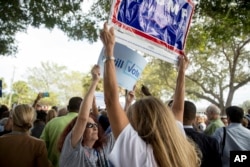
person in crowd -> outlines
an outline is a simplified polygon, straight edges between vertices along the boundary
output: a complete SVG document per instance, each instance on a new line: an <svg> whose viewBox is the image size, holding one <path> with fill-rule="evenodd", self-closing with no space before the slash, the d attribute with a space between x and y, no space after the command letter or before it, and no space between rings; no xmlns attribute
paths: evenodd
<svg viewBox="0 0 250 167"><path fill-rule="evenodd" d="M33 103L32 107L37 111L39 111L43 109L42 107L43 106L39 104L39 102L41 99L42 97L43 99L43 94L39 92L36 98Z"/></svg>
<svg viewBox="0 0 250 167"><path fill-rule="evenodd" d="M47 114L46 117L46 123L47 123L54 118L57 117L57 111L54 109L50 109Z"/></svg>
<svg viewBox="0 0 250 167"><path fill-rule="evenodd" d="M33 126L31 130L31 136L33 136L39 138L40 138L42 132L45 126L46 122L46 118L47 114L46 111L42 110L38 111L36 111L37 115L36 113L36 119L33 124Z"/></svg>
<svg viewBox="0 0 250 167"><path fill-rule="evenodd" d="M48 157L52 163L54 167L58 167L59 165L59 157L60 155L58 151L57 146L58 139L66 126L78 115L78 113L82 99L81 97L73 97L69 100L67 108L68 110L68 114L64 116L54 118L46 124L40 137L42 139L45 141L47 150L48 150Z"/></svg>
<svg viewBox="0 0 250 167"><path fill-rule="evenodd" d="M8 118L9 116L9 108L5 105L1 105L0 103L0 120L3 118Z"/></svg>
<svg viewBox="0 0 250 167"><path fill-rule="evenodd" d="M116 76L115 66L113 54L115 41L115 36L113 26L109 30L106 22L100 35L105 49L104 70L104 92L105 102L113 135L116 140L113 148L109 156L110 163L114 166L125 167L123 166L132 167L165 167L169 166L176 167L194 167L200 165L200 160L197 154L195 146L190 143L186 138L183 128L183 118L185 73L188 63L187 57L185 56L179 58L179 68L175 93L172 110L165 105L161 100L152 96L148 96L138 100L129 107L127 112L124 111L119 101L119 89Z"/></svg>
<svg viewBox="0 0 250 167"><path fill-rule="evenodd" d="M98 167L108 167L109 165L107 157L108 152L112 149L109 147L104 147L104 142L103 138L104 136L104 132L101 127L98 123L96 115L90 113L93 104L94 94L95 90L100 78L100 67L96 64L91 71L92 77L92 81L88 91L87 92L81 105L78 117L71 122L67 127L63 133L59 141L59 149L61 148L60 160L59 165L61 167L81 167L85 166ZM63 147L61 146L63 142Z"/></svg>
<svg viewBox="0 0 250 167"><path fill-rule="evenodd" d="M244 116L248 121L248 125L247 128L250 129L250 109L248 109L248 113Z"/></svg>
<svg viewBox="0 0 250 167"><path fill-rule="evenodd" d="M183 122L184 128L186 135L192 139L198 146L201 152L202 152L202 156L201 167L221 167L221 161L219 151L219 144L216 139L213 138L197 131L194 129L192 125L194 124L196 117L196 108L195 104L190 101L185 101L184 106L184 111Z"/></svg>
<svg viewBox="0 0 250 167"><path fill-rule="evenodd" d="M0 126L1 130L0 132L0 136L2 136L2 135L10 133L12 130L13 124L10 114L8 117L2 118L3 119L1 120L6 119L6 121L4 121L4 124Z"/></svg>
<svg viewBox="0 0 250 167"><path fill-rule="evenodd" d="M194 124L199 132L203 133L206 128L206 122L205 124L206 119L206 115L202 114L197 114L196 117L196 122L194 122Z"/></svg>
<svg viewBox="0 0 250 167"><path fill-rule="evenodd" d="M222 163L223 167L229 167L230 165L230 151L249 151L250 149L250 130L244 127L243 127L241 123L244 115L244 113L243 109L237 106L231 106L226 108L226 112L228 119L228 123L230 124L226 127L217 129L213 135L213 136L220 144L220 150L222 161Z"/></svg>
<svg viewBox="0 0 250 167"><path fill-rule="evenodd" d="M220 110L216 105L212 104L208 106L206 110L206 114L209 122L204 132L204 134L211 136L215 131L216 129L224 126L223 122L221 121L220 116L221 111Z"/></svg>
<svg viewBox="0 0 250 167"><path fill-rule="evenodd" d="M42 140L30 136L29 131L32 126L34 120L36 115L32 107L25 104L21 104L16 106L13 110L12 116L13 124L12 132L4 135L0 137L0 167L15 167L19 166L24 167L51 167L52 165L47 157L47 152L45 144Z"/></svg>
<svg viewBox="0 0 250 167"><path fill-rule="evenodd" d="M62 116L67 115L68 111L66 107L63 107L59 109L58 112L57 116L59 117Z"/></svg>
<svg viewBox="0 0 250 167"><path fill-rule="evenodd" d="M52 106L51 109L54 109L57 113L58 111L58 107L56 106Z"/></svg>
<svg viewBox="0 0 250 167"><path fill-rule="evenodd" d="M107 114L108 113L104 110L100 111L99 110L96 104L96 99L94 95L92 106L92 113L96 118L98 120L98 124L100 124L100 125L105 132L110 126L109 120Z"/></svg>
<svg viewBox="0 0 250 167"><path fill-rule="evenodd" d="M243 117L242 121L242 125L247 128L248 128L248 122L247 118Z"/></svg>
<svg viewBox="0 0 250 167"><path fill-rule="evenodd" d="M226 115L222 115L221 118L222 123L223 121L224 126L228 126L228 122L227 117Z"/></svg>

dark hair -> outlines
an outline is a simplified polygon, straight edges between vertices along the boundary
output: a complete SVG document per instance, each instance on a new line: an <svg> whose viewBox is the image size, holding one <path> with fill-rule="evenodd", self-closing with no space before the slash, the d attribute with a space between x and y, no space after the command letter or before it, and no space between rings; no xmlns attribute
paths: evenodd
<svg viewBox="0 0 250 167"><path fill-rule="evenodd" d="M144 85L142 85L141 88L141 92L146 96L151 96L152 94L150 92L148 87Z"/></svg>
<svg viewBox="0 0 250 167"><path fill-rule="evenodd" d="M69 101L67 108L69 112L78 112L82 101L82 98L80 97L72 97Z"/></svg>
<svg viewBox="0 0 250 167"><path fill-rule="evenodd" d="M58 107L56 106L52 106L52 110L53 109L56 111L58 111Z"/></svg>
<svg viewBox="0 0 250 167"><path fill-rule="evenodd" d="M40 120L41 121L46 122L46 118L47 114L45 110L36 110L36 120Z"/></svg>
<svg viewBox="0 0 250 167"><path fill-rule="evenodd" d="M244 116L244 112L243 109L237 106L231 106L226 108L226 113L230 120L230 122L235 123L241 123Z"/></svg>
<svg viewBox="0 0 250 167"><path fill-rule="evenodd" d="M0 113L2 113L10 110L8 108L6 105L1 105L0 103Z"/></svg>
<svg viewBox="0 0 250 167"><path fill-rule="evenodd" d="M195 104L189 101L185 101L184 104L184 117L183 115L184 122L186 121L190 121L196 118L196 108Z"/></svg>
<svg viewBox="0 0 250 167"><path fill-rule="evenodd" d="M66 127L62 133L58 141L57 146L59 152L63 151L62 150L65 139L68 134L73 128L76 122L77 118L76 116ZM103 130L101 126L98 124L98 139L95 143L93 147L93 148L98 149L96 150L102 149L103 145L106 144L106 140L107 141ZM89 117L91 117L97 124L98 122L95 116L91 113L90 113Z"/></svg>

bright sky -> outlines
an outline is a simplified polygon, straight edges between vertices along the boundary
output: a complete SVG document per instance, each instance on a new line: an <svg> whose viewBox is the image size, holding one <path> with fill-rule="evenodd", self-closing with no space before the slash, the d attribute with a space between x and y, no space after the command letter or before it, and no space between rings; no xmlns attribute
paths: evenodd
<svg viewBox="0 0 250 167"><path fill-rule="evenodd" d="M27 33L19 33L16 38L18 42L19 51L15 57L11 56L0 56L0 77L4 77L5 83L9 84L13 75L14 69L15 69L14 81L21 80L19 79L25 80L24 75L28 68L36 67L41 66L41 62L47 62L47 61L56 63L60 65L66 66L69 70L74 70L79 71L84 73L89 71L91 69L92 65L96 64L102 47L101 41L91 44L86 41L74 41L69 39L63 32L59 30L55 30L51 31L44 29L36 29L30 28Z"/></svg>

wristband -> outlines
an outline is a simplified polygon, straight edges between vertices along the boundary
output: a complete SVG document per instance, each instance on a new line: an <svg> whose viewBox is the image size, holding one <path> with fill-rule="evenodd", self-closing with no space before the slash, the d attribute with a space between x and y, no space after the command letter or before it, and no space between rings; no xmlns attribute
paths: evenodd
<svg viewBox="0 0 250 167"><path fill-rule="evenodd" d="M103 61L104 63L109 60L115 60L115 57L113 56L107 56L107 57L103 59Z"/></svg>

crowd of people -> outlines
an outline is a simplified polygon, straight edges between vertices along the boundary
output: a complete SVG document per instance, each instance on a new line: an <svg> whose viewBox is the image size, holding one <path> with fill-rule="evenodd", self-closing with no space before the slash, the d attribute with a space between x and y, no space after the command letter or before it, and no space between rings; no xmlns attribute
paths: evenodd
<svg viewBox="0 0 250 167"><path fill-rule="evenodd" d="M185 99L185 72L188 67L189 61L186 56L179 56L178 73L176 81L176 87L173 99L166 104L160 99L153 96L145 85L140 88L145 97L135 100L135 89L127 92L125 105L123 108L119 101L119 87L117 82L113 52L115 43L115 36L113 27L109 28L106 22L100 34L105 50L103 85L106 110L99 111L96 104L94 95L96 87L100 80L100 69L99 65L94 65L91 71L92 79L88 90L84 97L73 97L69 99L67 107L59 109L55 106L45 112L38 103L42 96L40 92L32 105L20 104L9 110L7 106L1 104L0 109L0 167L14 167L18 166L25 167L84 167L158 167L229 167L230 157L230 151L250 151L250 132L248 124L250 120L250 108L246 116L240 106L230 106L226 108L226 115L221 116L221 110L213 103L206 108L205 114L198 114L194 103Z"/></svg>

